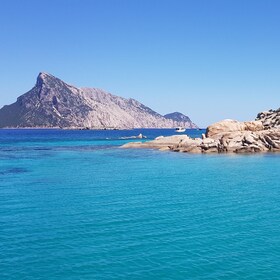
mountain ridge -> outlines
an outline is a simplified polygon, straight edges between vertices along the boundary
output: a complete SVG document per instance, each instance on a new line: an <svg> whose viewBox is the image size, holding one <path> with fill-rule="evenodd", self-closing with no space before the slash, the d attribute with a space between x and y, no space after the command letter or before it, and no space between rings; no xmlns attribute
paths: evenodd
<svg viewBox="0 0 280 280"><path fill-rule="evenodd" d="M127 99L96 88L83 87L79 88L69 84L54 76L45 72L40 72L38 76L34 87L30 90L17 98L16 102L3 106L0 110L0 127L37 128L52 128L56 127L65 128L88 128L93 129L116 128L120 129L137 128L171 128L179 126L183 126L187 128L198 128L186 115L185 121L181 122L163 116L136 100L131 98Z"/></svg>

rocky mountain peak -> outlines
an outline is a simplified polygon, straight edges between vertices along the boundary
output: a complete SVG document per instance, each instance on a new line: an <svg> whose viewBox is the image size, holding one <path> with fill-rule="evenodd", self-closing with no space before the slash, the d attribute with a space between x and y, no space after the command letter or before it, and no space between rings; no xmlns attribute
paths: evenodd
<svg viewBox="0 0 280 280"><path fill-rule="evenodd" d="M178 122L164 117L136 100L123 98L109 93L103 90L92 88L79 88L70 85L50 74L45 72L40 72L37 78L36 85L29 91L19 97L15 103L3 107L0 111L0 127L47 127L76 128L117 128L121 129L125 128L170 128L180 126L191 128L195 126L191 121L182 121Z"/></svg>
<svg viewBox="0 0 280 280"><path fill-rule="evenodd" d="M43 86L52 89L60 87L72 87L72 86L68 84L56 77L46 72L40 72L38 76L37 75L36 87L39 87L41 90ZM78 89L74 87L73 87L73 88Z"/></svg>
<svg viewBox="0 0 280 280"><path fill-rule="evenodd" d="M37 77L36 87L37 86L41 87L43 84L49 83L47 82L51 80L51 79L55 79L55 77L45 72L40 72L38 76Z"/></svg>
<svg viewBox="0 0 280 280"><path fill-rule="evenodd" d="M48 77L51 77L56 78L54 76L46 72L40 72L38 76L38 78L44 79Z"/></svg>

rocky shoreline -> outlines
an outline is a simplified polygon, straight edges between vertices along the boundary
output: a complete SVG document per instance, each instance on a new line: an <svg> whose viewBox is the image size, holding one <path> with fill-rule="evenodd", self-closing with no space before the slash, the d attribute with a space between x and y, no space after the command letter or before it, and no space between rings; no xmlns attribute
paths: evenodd
<svg viewBox="0 0 280 280"><path fill-rule="evenodd" d="M277 110L272 110L259 113L255 121L244 122L240 122L233 120L225 120L211 125L207 128L205 136L203 133L201 138L191 138L186 135L177 135L166 137L161 136L152 141L144 142L134 142L128 143L122 146L124 148L148 148L178 152L197 153L245 153L268 152L280 152L280 108Z"/></svg>

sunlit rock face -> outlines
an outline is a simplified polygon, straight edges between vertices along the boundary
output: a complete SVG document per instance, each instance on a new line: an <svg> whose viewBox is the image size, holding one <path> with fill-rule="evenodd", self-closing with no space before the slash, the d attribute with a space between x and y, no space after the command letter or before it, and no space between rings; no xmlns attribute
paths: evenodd
<svg viewBox="0 0 280 280"><path fill-rule="evenodd" d="M265 129L278 128L280 128L280 108L276 110L271 110L262 112L258 114L256 120L261 121Z"/></svg>
<svg viewBox="0 0 280 280"><path fill-rule="evenodd" d="M94 88L80 88L70 85L55 77L47 73L40 73L38 77L35 86L29 91L19 97L15 103L3 107L0 111L0 127L49 127L72 128L102 128L116 128L120 129L135 128L170 128L180 126L188 128L197 127L188 118L182 122L178 122L157 113L134 99L127 99L113 95L103 90Z"/></svg>

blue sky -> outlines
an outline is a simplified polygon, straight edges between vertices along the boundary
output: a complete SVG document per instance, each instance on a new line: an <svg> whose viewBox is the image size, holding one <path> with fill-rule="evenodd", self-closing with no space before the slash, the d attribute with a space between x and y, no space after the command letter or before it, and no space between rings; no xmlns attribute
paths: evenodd
<svg viewBox="0 0 280 280"><path fill-rule="evenodd" d="M226 118L232 118L242 120L253 119L259 111L280 107L280 0L195 0L191 1L167 0L69 0L27 1L0 0L0 106L14 102L18 96L32 88L40 71L46 71L74 85L81 86L98 87L120 96L134 98L162 114L174 111L180 111L190 116L192 120L202 126Z"/></svg>

